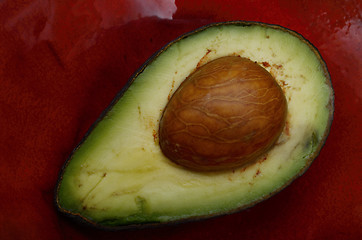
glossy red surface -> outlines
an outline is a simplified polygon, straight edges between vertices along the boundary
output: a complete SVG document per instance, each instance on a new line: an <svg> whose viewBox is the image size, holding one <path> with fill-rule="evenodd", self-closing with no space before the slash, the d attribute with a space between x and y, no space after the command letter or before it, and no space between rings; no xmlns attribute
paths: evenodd
<svg viewBox="0 0 362 240"><path fill-rule="evenodd" d="M362 75L361 70L362 2L357 0L303 0L299 1L283 0L256 0L252 1L226 0L175 1L169 0L108 0L75 1L71 0L2 0L0 4L0 228L0 239L361 239L362 205L361 183L362 135ZM306 173L279 194L243 212L202 221L157 228L132 231L106 232L77 225L57 213L53 204L54 187L61 167L74 147L135 70L153 53L165 44L183 33L212 22L229 20L253 20L282 25L298 32L308 39L319 49L329 68L335 92L335 116L330 135L321 153Z"/></svg>

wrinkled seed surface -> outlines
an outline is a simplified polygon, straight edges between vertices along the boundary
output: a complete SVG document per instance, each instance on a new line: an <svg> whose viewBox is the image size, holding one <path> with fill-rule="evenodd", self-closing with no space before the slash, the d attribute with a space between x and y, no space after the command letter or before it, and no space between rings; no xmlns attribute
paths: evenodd
<svg viewBox="0 0 362 240"><path fill-rule="evenodd" d="M221 170L244 165L256 159L270 149L279 136L283 129L287 112L286 99L281 89L270 73L256 63L245 58L234 56L220 58L210 62L195 70L181 85L174 93L166 107L161 118L159 131L160 141L160 146L164 155L177 164L196 170Z"/></svg>

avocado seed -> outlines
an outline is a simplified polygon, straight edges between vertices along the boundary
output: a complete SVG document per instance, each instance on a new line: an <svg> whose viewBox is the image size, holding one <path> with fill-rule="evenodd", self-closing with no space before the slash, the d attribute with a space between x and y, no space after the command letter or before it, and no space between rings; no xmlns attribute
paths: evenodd
<svg viewBox="0 0 362 240"><path fill-rule="evenodd" d="M234 56L229 56L216 59L200 67L190 74L175 92L165 108L159 125L159 141L162 152L169 159L177 164L191 169L200 171L223 170L238 167L253 162L270 149L277 140L283 129L285 122L287 110L287 103L282 90L270 73L256 63L245 58Z"/></svg>

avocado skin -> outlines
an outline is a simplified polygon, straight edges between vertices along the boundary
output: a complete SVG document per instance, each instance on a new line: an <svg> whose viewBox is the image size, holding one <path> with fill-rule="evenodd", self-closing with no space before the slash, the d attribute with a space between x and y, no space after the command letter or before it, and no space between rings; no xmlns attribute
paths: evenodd
<svg viewBox="0 0 362 240"><path fill-rule="evenodd" d="M219 22L206 25L190 32L184 34L167 44L149 58L130 78L122 89L117 94L108 106L91 126L77 146L73 150L61 168L55 188L54 201L57 211L62 215L76 223L81 225L93 227L100 230L113 231L129 229L137 229L157 227L202 220L227 215L239 212L249 208L273 196L291 184L294 180L303 175L310 166L315 158L318 156L328 137L333 120L334 108L334 92L329 72L326 64L316 47L310 42L297 32L276 24L270 24L254 21L229 21L225 22ZM91 219L84 217L78 213L74 213L62 207L59 201L59 191L65 170L71 161L73 155L82 145L96 126L103 120L106 115L121 98L139 75L162 53L175 43L192 35L212 27L225 26L225 25L244 26L259 26L283 31L296 37L310 47L310 48L317 57L323 69L324 74L326 78L326 83L329 87L331 92L327 108L329 111L329 116L327 126L325 129L322 139L318 142L318 146L299 173L294 175L291 179L282 186L269 194L251 203L227 212L218 213L186 218L178 220L166 222L154 222L138 224L120 225L112 226L104 225Z"/></svg>

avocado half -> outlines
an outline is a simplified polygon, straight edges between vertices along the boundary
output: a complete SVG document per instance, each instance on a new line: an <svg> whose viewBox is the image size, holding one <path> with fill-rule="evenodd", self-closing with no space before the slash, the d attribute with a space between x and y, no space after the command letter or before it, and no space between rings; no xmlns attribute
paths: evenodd
<svg viewBox="0 0 362 240"><path fill-rule="evenodd" d="M305 172L320 151L328 135L333 116L334 104L334 95L326 65L315 47L299 34L280 26L254 22L235 21L211 24L181 36L165 46L148 60L131 78L126 85L94 124L63 166L56 188L55 200L58 210L83 222L89 223L97 227L116 229L171 223L204 218L240 211L268 198L281 190ZM173 93L189 74L205 63L224 56L240 56L258 63L271 73L283 90L287 100L288 108L287 120L283 131L275 146L253 164L225 171L205 172L191 171L173 163L162 154L158 140L159 122L163 111Z"/></svg>

